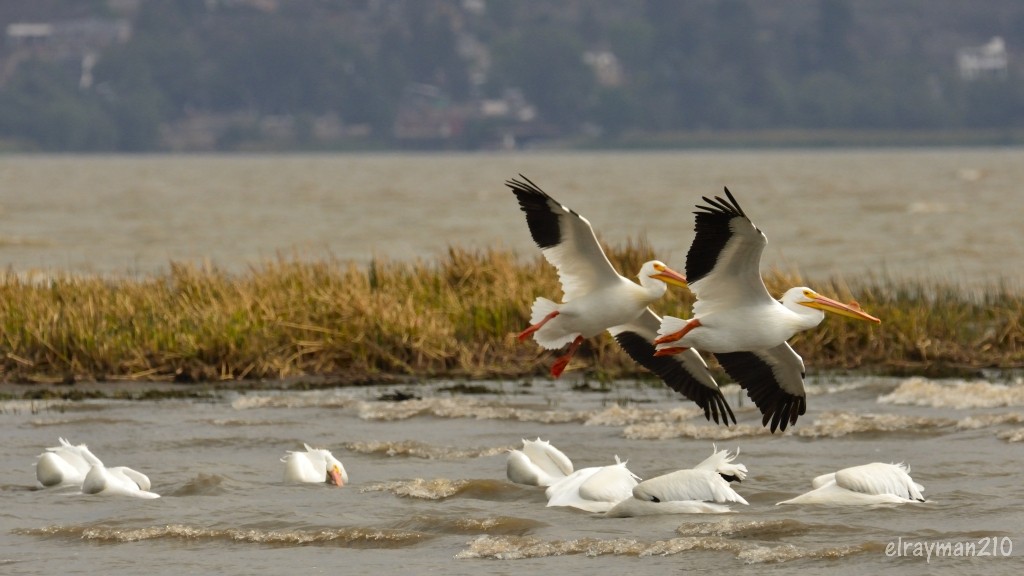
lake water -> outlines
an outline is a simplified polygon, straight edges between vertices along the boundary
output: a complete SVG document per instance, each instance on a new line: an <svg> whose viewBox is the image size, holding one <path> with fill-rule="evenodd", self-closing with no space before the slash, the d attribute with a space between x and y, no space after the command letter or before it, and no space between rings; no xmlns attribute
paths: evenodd
<svg viewBox="0 0 1024 576"><path fill-rule="evenodd" d="M434 381L313 391L221 391L196 400L0 401L4 441L0 445L0 574L519 574L728 573L751 568L764 575L802 572L858 575L893 568L911 573L1019 574L1024 547L1024 382L993 373L965 382L814 374L809 380L808 413L784 433L772 435L760 426L760 414L729 385L725 389L740 424L727 429L710 424L680 397L655 382L615 381L605 388L571 373L559 380L459 382ZM910 278L978 286L1021 283L1024 260L1020 182L1024 182L1024 157L1019 149L922 150L405 155L149 157L0 156L0 263L36 281L54 273L146 275L165 271L172 260L208 260L235 273L276 255L350 260L434 258L452 245L474 248L507 247L530 257L537 253L505 180L521 172L588 218L612 245L644 234L665 261L681 266L692 235L692 205L727 184L769 239L765 265L798 270L810 278ZM737 489L750 502L728 514L609 519L566 508L546 508L542 490L505 481L505 451L533 437L549 439L581 467L610 464L617 454L644 478L697 464L717 447L737 450L751 474ZM813 476L874 461L907 463L928 497L927 503L874 509L775 506L808 489ZM33 462L60 437L86 444L109 465L127 465L149 474L160 500L113 498L36 488ZM330 448L349 470L349 486L284 485L280 457L304 443ZM913 553L948 542L973 551L972 557L917 557Z"/></svg>
<svg viewBox="0 0 1024 576"><path fill-rule="evenodd" d="M751 565L760 574L822 573L856 575L894 569L912 573L1019 574L1024 546L1024 487L1020 481L1024 452L1024 386L983 381L956 382L859 377L811 379L807 414L783 435L764 431L755 407L737 402L735 385L725 387L740 425L726 429L708 424L698 412L662 386L617 381L607 390L581 390L579 381L566 377L562 382L477 382L474 395L449 382L291 392L273 391L226 392L206 400L45 402L10 401L0 404L5 435L0 473L0 565L4 574L516 574L731 573ZM505 451L538 436L558 445L579 467L611 464L616 454L644 479L697 464L717 447L737 450L751 475L735 489L750 503L720 515L675 515L614 519L566 508L546 508L543 489L513 484L505 480ZM775 506L778 502L807 491L815 475L873 461L908 463L928 502L875 509ZM85 443L109 465L127 465L148 474L161 498L150 500L83 495L72 490L36 490L32 463L44 447L56 445L58 436ZM350 482L345 486L282 484L284 452L301 448L302 442L329 448L346 466ZM914 557L913 546L946 543L974 546L976 557Z"/></svg>
<svg viewBox="0 0 1024 576"><path fill-rule="evenodd" d="M429 259L445 253L448 246L510 248L531 256L536 253L519 209L503 182L521 173L590 220L604 241L614 244L646 236L663 261L682 267L693 233L692 205L728 186L769 239L764 265L802 273L809 278L917 278L977 286L1006 282L1018 287L1024 277L1024 231L1020 201L1024 179L1024 151L1017 149L965 149L879 150L470 154L440 155L152 156L0 156L0 263L17 271L36 275L54 270L80 273L145 274L167 270L169 261L208 261L234 272L278 255L363 261L374 257L398 260Z"/></svg>

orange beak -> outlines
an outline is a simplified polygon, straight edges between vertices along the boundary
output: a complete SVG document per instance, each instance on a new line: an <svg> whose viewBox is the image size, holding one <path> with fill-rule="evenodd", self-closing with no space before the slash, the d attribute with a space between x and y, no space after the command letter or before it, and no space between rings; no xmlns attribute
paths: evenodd
<svg viewBox="0 0 1024 576"><path fill-rule="evenodd" d="M332 480L328 483L332 483L337 486L340 487L344 486L344 482L341 475L340 471L337 466L333 466L328 472L331 479Z"/></svg>

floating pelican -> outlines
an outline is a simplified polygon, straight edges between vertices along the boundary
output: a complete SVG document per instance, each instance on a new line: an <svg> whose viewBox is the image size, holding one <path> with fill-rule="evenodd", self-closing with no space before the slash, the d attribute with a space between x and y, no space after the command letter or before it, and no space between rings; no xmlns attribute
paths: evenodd
<svg viewBox="0 0 1024 576"><path fill-rule="evenodd" d="M540 296L533 304L529 327L519 334L520 341L531 336L544 349L558 349L568 344L567 352L558 358L551 369L552 376L559 377L584 340L608 330L624 350L637 362L660 376L666 384L700 406L708 419L728 425L730 418L735 424L735 417L699 354L690 350L665 358L654 358L654 340L661 320L646 307L665 294L668 284L686 286L685 278L656 259L644 263L638 275L639 285L619 274L605 255L589 222L582 216L556 201L525 177L521 176L523 181L511 180L505 183L516 195L533 238L547 260L557 269L564 294L562 305Z"/></svg>
<svg viewBox="0 0 1024 576"><path fill-rule="evenodd" d="M347 472L341 462L334 457L329 450L314 448L304 443L305 451L288 451L281 461L285 463L284 482L289 483L329 483L340 487L349 481Z"/></svg>
<svg viewBox="0 0 1024 576"><path fill-rule="evenodd" d="M548 487L545 494L548 499L547 507L568 506L591 512L605 512L624 499L631 497L633 488L638 485L639 477L632 473L616 455L616 464L606 466L585 468L576 471Z"/></svg>
<svg viewBox="0 0 1024 576"><path fill-rule="evenodd" d="M806 411L806 397L803 382L805 370L803 362L786 341L798 332L815 327L823 320L825 311L877 323L881 321L863 311L857 304L845 305L825 297L806 287L790 288L778 302L770 296L760 275L759 264L767 239L752 223L726 187L727 200L703 198L710 206L697 205L695 229L696 235L687 255L686 272L696 299L690 321L665 316L658 331L656 356L672 356L693 348L714 353L724 370L743 387L763 414L763 425L771 424L771 432L793 423Z"/></svg>
<svg viewBox="0 0 1024 576"><path fill-rule="evenodd" d="M87 494L120 495L151 499L160 497L159 495L150 491L151 485L150 480L146 475L126 467L113 467L108 469L100 462L93 465L85 477L82 486L82 493Z"/></svg>
<svg viewBox="0 0 1024 576"><path fill-rule="evenodd" d="M39 455L35 466L37 479L40 485L44 487L65 486L81 486L90 469L96 464L101 464L100 460L90 452L86 444L74 445L64 438L59 438L60 446L46 448L45 452Z"/></svg>
<svg viewBox="0 0 1024 576"><path fill-rule="evenodd" d="M777 503L784 504L873 505L894 504L925 501L922 493L925 487L913 481L909 474L910 468L904 464L889 464L877 462L848 468L816 477L812 482L812 490L795 498Z"/></svg>
<svg viewBox="0 0 1024 576"><path fill-rule="evenodd" d="M538 438L534 441L523 440L523 450L510 449L507 461L506 470L507 478L514 483L536 486L547 487L573 473L573 464L567 456L548 442Z"/></svg>
<svg viewBox="0 0 1024 576"><path fill-rule="evenodd" d="M740 482L747 477L747 468L742 464L732 464L739 453L731 454L728 450L718 451L715 446L712 455L691 469L680 470L640 482L632 490L628 498L624 498L606 512L607 517L624 517L666 514L691 513L722 513L730 511L729 503L747 504L746 500L730 486L730 482Z"/></svg>

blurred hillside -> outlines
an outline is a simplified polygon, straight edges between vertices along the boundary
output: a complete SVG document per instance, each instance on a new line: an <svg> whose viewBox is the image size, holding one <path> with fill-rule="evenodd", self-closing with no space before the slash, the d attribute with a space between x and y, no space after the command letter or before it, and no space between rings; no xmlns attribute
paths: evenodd
<svg viewBox="0 0 1024 576"><path fill-rule="evenodd" d="M914 134L914 141L1020 143L1024 128L1024 3L1017 0L687 0L58 0L0 3L0 149L49 151L146 151L380 149L479 149L538 145L603 146L813 142L900 143L900 134Z"/></svg>

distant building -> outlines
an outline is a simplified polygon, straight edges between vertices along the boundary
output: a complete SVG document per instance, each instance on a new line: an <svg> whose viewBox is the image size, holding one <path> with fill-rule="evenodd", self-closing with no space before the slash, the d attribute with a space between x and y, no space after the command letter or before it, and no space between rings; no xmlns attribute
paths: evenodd
<svg viewBox="0 0 1024 576"><path fill-rule="evenodd" d="M54 22L17 22L7 25L5 32L5 43L9 55L3 63L0 85L14 72L22 61L36 58L51 61L70 63L79 74L79 86L84 89L91 88L93 81L92 70L98 61L99 53L108 46L126 42L131 38L132 26L128 20L118 19L85 18Z"/></svg>
<svg viewBox="0 0 1024 576"><path fill-rule="evenodd" d="M971 81L983 78L1005 78L1008 70L1008 58L1004 40L1000 36L995 36L987 44L975 47L965 47L957 51L957 63L960 77L964 80Z"/></svg>

